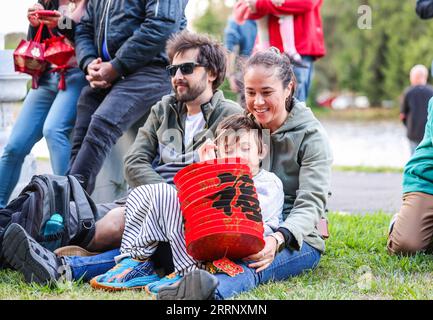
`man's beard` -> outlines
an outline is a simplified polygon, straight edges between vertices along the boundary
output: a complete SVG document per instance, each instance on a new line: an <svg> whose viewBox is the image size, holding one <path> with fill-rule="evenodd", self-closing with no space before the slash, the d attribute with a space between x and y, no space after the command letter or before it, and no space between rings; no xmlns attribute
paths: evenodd
<svg viewBox="0 0 433 320"><path fill-rule="evenodd" d="M201 80L196 82L198 83L193 86L189 86L191 85L186 81L178 81L176 85L175 83L174 89L176 98L177 101L182 102L188 102L193 101L201 95L206 89L206 74L204 74ZM181 84L185 86L186 90L184 93L180 94L178 93L177 88L178 84Z"/></svg>

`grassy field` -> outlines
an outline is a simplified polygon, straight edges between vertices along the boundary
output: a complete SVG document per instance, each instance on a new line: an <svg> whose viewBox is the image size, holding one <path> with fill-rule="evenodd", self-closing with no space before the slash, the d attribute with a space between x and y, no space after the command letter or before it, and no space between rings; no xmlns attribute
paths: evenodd
<svg viewBox="0 0 433 320"><path fill-rule="evenodd" d="M240 295L236 299L433 299L433 256L421 254L413 257L401 257L389 256L385 250L387 229L390 218L388 214L380 213L361 216L342 215L333 212L329 217L331 238L327 242L327 250L317 269L295 278L290 279L284 282L266 284L248 293ZM132 292L113 293L92 290L87 284L79 283L69 283L61 284L55 289L33 285L26 285L22 280L21 276L12 271L1 271L0 276L0 299L151 299L145 292L138 291Z"/></svg>

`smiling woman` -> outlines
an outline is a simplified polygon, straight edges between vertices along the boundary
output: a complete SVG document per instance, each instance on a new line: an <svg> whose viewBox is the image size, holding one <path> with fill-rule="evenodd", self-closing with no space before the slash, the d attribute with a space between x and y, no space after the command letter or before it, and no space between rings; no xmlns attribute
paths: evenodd
<svg viewBox="0 0 433 320"><path fill-rule="evenodd" d="M325 249L324 234L319 231L319 223L324 216L330 184L332 156L327 135L319 122L305 104L292 96L296 86L289 57L274 49L262 52L258 52L247 60L244 75L247 109L251 115L267 132L270 152L270 161L264 161L262 168L273 173L282 181L284 192L283 220L279 225L275 232L265 237L265 246L261 253L249 256L247 260L241 262L244 272L233 277L220 273L213 275L203 270L196 270L188 274L173 286L160 288L160 296L169 296L173 299L206 299L210 298L226 299L243 292L251 290L261 284L271 281L282 281L316 267ZM210 284L219 282L212 295L206 289L213 288ZM269 256L262 253L267 251L275 253ZM197 292L196 288L201 288L203 293Z"/></svg>

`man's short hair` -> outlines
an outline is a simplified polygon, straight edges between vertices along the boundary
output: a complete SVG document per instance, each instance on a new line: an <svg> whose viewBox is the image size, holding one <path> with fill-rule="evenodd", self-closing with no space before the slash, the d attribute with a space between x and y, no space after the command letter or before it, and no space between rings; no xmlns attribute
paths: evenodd
<svg viewBox="0 0 433 320"><path fill-rule="evenodd" d="M198 57L196 62L202 65L216 77L212 85L213 91L217 90L224 80L226 71L227 61L227 56L226 51L222 44L207 35L194 33L193 33L186 30L175 34L167 41L166 51L171 64L176 54L177 55L192 49L199 49Z"/></svg>

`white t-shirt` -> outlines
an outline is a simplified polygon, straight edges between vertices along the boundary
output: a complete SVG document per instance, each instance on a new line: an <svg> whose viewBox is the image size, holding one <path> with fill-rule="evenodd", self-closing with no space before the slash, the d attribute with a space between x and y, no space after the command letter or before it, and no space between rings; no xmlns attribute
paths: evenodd
<svg viewBox="0 0 433 320"><path fill-rule="evenodd" d="M276 231L283 220L282 213L284 202L284 192L282 182L275 174L260 168L260 171L253 177L254 185L256 189L264 225L264 235L266 236Z"/></svg>
<svg viewBox="0 0 433 320"><path fill-rule="evenodd" d="M205 124L205 120L202 112L200 112L194 115L187 115L185 123L185 131L184 142L185 146L190 144L192 142L193 138L196 134L204 129Z"/></svg>

